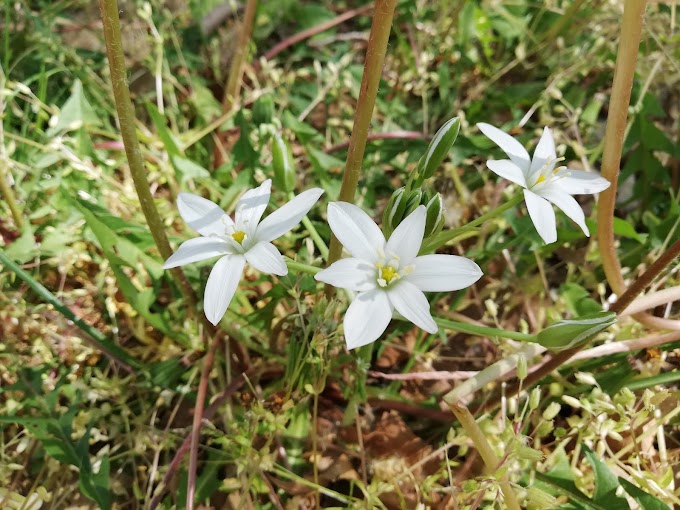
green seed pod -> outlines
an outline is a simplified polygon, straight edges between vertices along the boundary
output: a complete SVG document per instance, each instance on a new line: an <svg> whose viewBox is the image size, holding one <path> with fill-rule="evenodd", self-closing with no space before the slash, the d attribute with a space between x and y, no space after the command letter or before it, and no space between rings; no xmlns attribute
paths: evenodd
<svg viewBox="0 0 680 510"><path fill-rule="evenodd" d="M431 177L439 167L448 154L459 133L460 127L460 121L458 117L455 117L448 121L438 130L428 147L427 151L419 162L418 167L419 175L422 171L422 178L427 179Z"/></svg>
<svg viewBox="0 0 680 510"><path fill-rule="evenodd" d="M256 100L253 106L253 123L256 125L271 124L274 116L274 102L272 96L268 95L265 95Z"/></svg>
<svg viewBox="0 0 680 510"><path fill-rule="evenodd" d="M616 322L616 314L612 312L601 312L584 318L568 320L562 320L550 325L537 334L537 342L549 349L557 351L564 350L586 342L598 333L606 329Z"/></svg>
<svg viewBox="0 0 680 510"><path fill-rule="evenodd" d="M424 237L426 238L435 235L443 228L445 219L444 216L444 210L441 195L437 193L426 203L426 224Z"/></svg>
<svg viewBox="0 0 680 510"><path fill-rule="evenodd" d="M294 166L294 162L291 149L287 142L278 134L273 137L272 154L272 164L274 172L274 176L278 187L286 192L290 192L294 190L296 182L296 175Z"/></svg>

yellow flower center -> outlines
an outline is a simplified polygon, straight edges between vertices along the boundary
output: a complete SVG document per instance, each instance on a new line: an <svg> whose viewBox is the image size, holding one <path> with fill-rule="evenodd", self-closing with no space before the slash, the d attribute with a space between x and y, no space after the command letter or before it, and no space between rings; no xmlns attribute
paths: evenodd
<svg viewBox="0 0 680 510"><path fill-rule="evenodd" d="M380 268L380 276L386 283L390 283L395 277L398 277L398 273L393 266L388 265Z"/></svg>
<svg viewBox="0 0 680 510"><path fill-rule="evenodd" d="M246 233L243 231L235 231L232 235L232 237L237 243L242 244L245 237L246 237Z"/></svg>

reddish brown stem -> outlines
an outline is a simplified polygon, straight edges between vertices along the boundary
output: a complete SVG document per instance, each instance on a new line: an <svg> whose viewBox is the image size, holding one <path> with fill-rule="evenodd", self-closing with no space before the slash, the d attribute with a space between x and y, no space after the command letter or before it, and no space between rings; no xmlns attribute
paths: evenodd
<svg viewBox="0 0 680 510"><path fill-rule="evenodd" d="M318 25L305 30L285 39L266 52L264 56L268 61L289 47L303 40L314 36L340 24L352 18L367 12L374 6L370 4L354 9L350 10L332 19Z"/></svg>

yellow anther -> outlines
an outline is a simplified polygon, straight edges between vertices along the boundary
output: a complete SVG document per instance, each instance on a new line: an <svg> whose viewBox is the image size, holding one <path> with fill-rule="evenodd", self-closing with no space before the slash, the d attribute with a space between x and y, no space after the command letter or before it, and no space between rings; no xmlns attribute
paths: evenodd
<svg viewBox="0 0 680 510"><path fill-rule="evenodd" d="M538 178L536 182L536 184L538 184L545 181L546 179L545 175L541 174Z"/></svg>
<svg viewBox="0 0 680 510"><path fill-rule="evenodd" d="M247 234L243 231L235 231L232 235L232 237L237 243L242 244L243 241Z"/></svg>

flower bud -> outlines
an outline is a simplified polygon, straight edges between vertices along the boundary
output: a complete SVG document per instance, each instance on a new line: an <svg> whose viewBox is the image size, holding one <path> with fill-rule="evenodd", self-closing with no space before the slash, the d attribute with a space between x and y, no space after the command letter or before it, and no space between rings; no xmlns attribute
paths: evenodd
<svg viewBox="0 0 680 510"><path fill-rule="evenodd" d="M460 127L460 121L458 117L454 118L446 122L437 132L428 147L427 151L421 159L418 165L418 170L424 180L431 177L439 167L448 154L459 133Z"/></svg>
<svg viewBox="0 0 680 510"><path fill-rule="evenodd" d="M546 409L542 412L542 418L545 420L551 420L555 418L561 409L561 405L557 402L551 402Z"/></svg>
<svg viewBox="0 0 680 510"><path fill-rule="evenodd" d="M272 154L272 164L274 172L274 177L277 182L277 186L286 191L290 192L294 190L296 182L296 177L293 158L290 146L278 133L273 137Z"/></svg>
<svg viewBox="0 0 680 510"><path fill-rule="evenodd" d="M405 187L402 187L394 191L384 212L383 217L383 230L386 237L388 237L401 220L406 205L405 192Z"/></svg>
<svg viewBox="0 0 680 510"><path fill-rule="evenodd" d="M601 312L586 318L568 320L561 320L547 327L537 334L537 340L538 343L552 350L558 351L568 349L587 341L616 322L616 314L612 312Z"/></svg>
<svg viewBox="0 0 680 510"><path fill-rule="evenodd" d="M426 203L426 221L424 238L425 238L435 235L443 228L445 219L444 216L444 210L441 195L437 193Z"/></svg>
<svg viewBox="0 0 680 510"><path fill-rule="evenodd" d="M423 192L421 189L416 189L411 192L406 202L402 217L400 220L405 218L409 216L421 203ZM393 226L396 228L396 225Z"/></svg>
<svg viewBox="0 0 680 510"><path fill-rule="evenodd" d="M271 124L274 114L274 102L271 95L265 95L256 100L253 106L253 123L256 125Z"/></svg>
<svg viewBox="0 0 680 510"><path fill-rule="evenodd" d="M540 387L535 387L530 394L529 403L529 407L532 411L536 409L540 406L541 400L541 391ZM519 365L518 367L518 374L519 372Z"/></svg>

